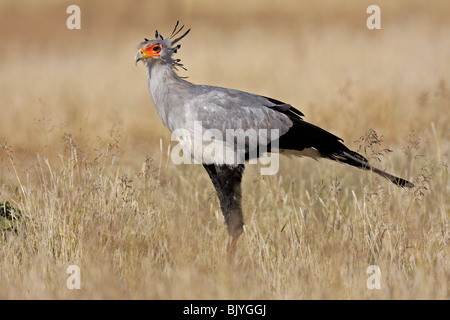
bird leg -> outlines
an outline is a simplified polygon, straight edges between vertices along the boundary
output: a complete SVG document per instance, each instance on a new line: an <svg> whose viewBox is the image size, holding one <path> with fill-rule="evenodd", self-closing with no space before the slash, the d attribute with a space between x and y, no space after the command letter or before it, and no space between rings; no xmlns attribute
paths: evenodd
<svg viewBox="0 0 450 320"><path fill-rule="evenodd" d="M222 212L224 216L228 232L230 236L230 240L227 247L227 251L230 259L234 256L237 240L242 233L244 225L241 202L241 182L245 164L233 165L204 164L204 166L209 175L216 190Z"/></svg>

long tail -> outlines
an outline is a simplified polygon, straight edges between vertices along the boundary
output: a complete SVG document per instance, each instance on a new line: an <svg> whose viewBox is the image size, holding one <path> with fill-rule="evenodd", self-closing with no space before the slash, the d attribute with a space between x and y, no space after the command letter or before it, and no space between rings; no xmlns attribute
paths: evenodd
<svg viewBox="0 0 450 320"><path fill-rule="evenodd" d="M340 138L319 127L300 119L295 119L294 124L286 134L280 137L279 144L279 148L283 150L290 150L299 152L299 155L310 155L312 150L321 157L341 162L365 170L369 170L385 178L398 186L410 188L414 187L414 184L404 179L392 175L371 165L367 159L358 153L351 150L345 146Z"/></svg>
<svg viewBox="0 0 450 320"><path fill-rule="evenodd" d="M365 170L369 170L385 178L395 184L401 187L405 187L410 188L414 187L414 184L404 179L397 177L375 167L370 164L366 158L356 152L352 151L342 144L343 148L336 153L328 156L328 158L351 165Z"/></svg>

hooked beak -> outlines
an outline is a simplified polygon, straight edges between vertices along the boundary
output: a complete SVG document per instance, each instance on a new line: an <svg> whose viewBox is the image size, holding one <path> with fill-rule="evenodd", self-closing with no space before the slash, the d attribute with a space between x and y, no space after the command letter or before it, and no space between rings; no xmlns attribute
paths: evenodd
<svg viewBox="0 0 450 320"><path fill-rule="evenodd" d="M149 58L151 57L142 50L138 50L137 54L136 52L135 61L135 65L137 65L137 63L141 60L148 58Z"/></svg>

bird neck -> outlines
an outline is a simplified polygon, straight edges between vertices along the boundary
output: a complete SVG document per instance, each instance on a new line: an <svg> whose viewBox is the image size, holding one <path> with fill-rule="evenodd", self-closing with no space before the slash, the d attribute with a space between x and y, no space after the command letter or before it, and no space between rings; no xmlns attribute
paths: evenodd
<svg viewBox="0 0 450 320"><path fill-rule="evenodd" d="M168 94L168 86L170 82L175 81L178 76L175 73L173 69L169 64L156 61L147 64L148 76L148 85L151 96L156 107L161 104L161 99Z"/></svg>
<svg viewBox="0 0 450 320"><path fill-rule="evenodd" d="M171 103L170 99L172 90L173 93L173 88L179 84L187 84L188 82L180 78L176 73L171 63L160 61L155 61L147 64L148 76L148 88L155 107L162 121L166 127L171 128L170 121L170 110Z"/></svg>
<svg viewBox="0 0 450 320"><path fill-rule="evenodd" d="M176 73L172 64L167 62L159 61L154 61L147 64L148 76L148 80L152 82L156 82L162 84L170 84L174 82L181 82L183 81Z"/></svg>

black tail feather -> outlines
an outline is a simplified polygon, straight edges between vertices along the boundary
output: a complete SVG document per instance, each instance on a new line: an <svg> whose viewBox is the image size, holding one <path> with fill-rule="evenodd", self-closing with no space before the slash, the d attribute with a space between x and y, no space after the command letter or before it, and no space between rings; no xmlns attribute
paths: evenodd
<svg viewBox="0 0 450 320"><path fill-rule="evenodd" d="M343 145L346 150L342 150L339 156L335 158L331 155L331 159L346 163L351 165L365 170L369 170L385 178L393 183L398 186L410 188L414 187L414 184L406 180L392 175L369 164L368 160L359 154L355 152L350 150Z"/></svg>
<svg viewBox="0 0 450 320"><path fill-rule="evenodd" d="M307 122L301 119L292 119L294 123L290 130L279 139L279 149L301 151L308 148L313 148L317 150L322 157L341 162L365 170L369 170L385 178L398 186L410 188L414 187L414 184L404 179L394 176L371 165L365 157L349 149L343 144L343 140L323 129Z"/></svg>

